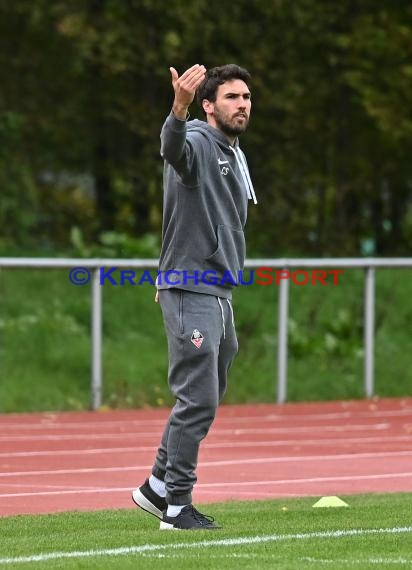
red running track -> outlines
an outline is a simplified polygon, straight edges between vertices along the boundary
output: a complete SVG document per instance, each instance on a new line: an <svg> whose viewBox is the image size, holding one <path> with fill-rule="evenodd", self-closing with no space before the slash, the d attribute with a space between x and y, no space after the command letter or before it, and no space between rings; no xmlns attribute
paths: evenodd
<svg viewBox="0 0 412 570"><path fill-rule="evenodd" d="M412 398L308 404L223 406L201 450L194 500L198 503L283 497L338 495L380 492L412 492ZM168 409L107 412L51 413L0 416L0 516L78 510L82 511L133 507L129 492L141 483L149 473Z"/></svg>

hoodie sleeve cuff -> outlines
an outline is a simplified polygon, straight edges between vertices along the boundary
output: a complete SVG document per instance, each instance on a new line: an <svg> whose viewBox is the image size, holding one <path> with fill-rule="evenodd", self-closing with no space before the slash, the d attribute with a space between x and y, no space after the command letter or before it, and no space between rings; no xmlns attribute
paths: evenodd
<svg viewBox="0 0 412 570"><path fill-rule="evenodd" d="M185 124L190 117L190 114L187 110L187 113L185 119L180 119L176 117L172 109L169 116L170 117L171 117L172 122L185 125Z"/></svg>

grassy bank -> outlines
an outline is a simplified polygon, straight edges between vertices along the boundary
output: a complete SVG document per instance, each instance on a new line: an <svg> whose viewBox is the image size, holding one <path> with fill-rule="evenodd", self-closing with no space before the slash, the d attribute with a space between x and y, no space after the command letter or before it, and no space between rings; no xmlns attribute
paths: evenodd
<svg viewBox="0 0 412 570"><path fill-rule="evenodd" d="M67 270L1 270L0 278L0 412L76 409L88 409L90 400L90 284L76 287L69 282ZM339 286L291 286L289 337L288 399L292 401L362 398L363 356L362 344L363 274L362 270L348 270L339 278ZM159 306L153 302L153 287L147 284L140 286L115 286L108 284L103 287L104 327L104 405L112 407L133 407L167 405L171 403L166 381L167 371L166 343ZM240 351L231 372L229 389L225 399L226 403L255 402L275 401L277 329L277 286L266 287L255 285L240 288L235 294L234 303ZM376 395L383 396L411 395L412 354L410 348L410 325L412 317L412 278L409 270L379 270L377 274L376 333Z"/></svg>

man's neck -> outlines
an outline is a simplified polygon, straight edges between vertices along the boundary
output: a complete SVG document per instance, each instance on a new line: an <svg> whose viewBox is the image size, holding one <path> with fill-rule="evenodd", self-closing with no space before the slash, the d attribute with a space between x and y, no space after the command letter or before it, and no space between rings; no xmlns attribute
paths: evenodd
<svg viewBox="0 0 412 570"><path fill-rule="evenodd" d="M229 135L220 129L214 121L211 121L207 120L207 124L209 125L221 133L228 141L231 146L234 146L237 139L237 136Z"/></svg>

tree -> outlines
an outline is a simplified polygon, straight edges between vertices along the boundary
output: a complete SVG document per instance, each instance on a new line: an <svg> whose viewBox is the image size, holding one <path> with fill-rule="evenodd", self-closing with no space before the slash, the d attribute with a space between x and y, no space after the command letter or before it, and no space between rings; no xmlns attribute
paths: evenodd
<svg viewBox="0 0 412 570"><path fill-rule="evenodd" d="M239 0L224 13L218 0L160 2L153 0L55 0L24 0L0 4L0 62L2 130L1 163L14 166L18 175L2 173L9 206L3 208L3 235L37 243L67 244L71 226L78 225L89 240L108 229L140 237L149 232L160 233L162 200L162 165L159 155L159 130L172 102L169 65L182 71L195 62L211 66L234 61L252 70L253 113L250 130L242 139L260 201L259 208L251 208L248 229L249 252L253 255L359 255L365 243L374 244L369 253L397 255L410 251L412 236L410 145L412 140L411 103L412 8L400 0L348 0L340 4L324 0L248 0ZM192 117L201 116L200 110L191 108Z"/></svg>

